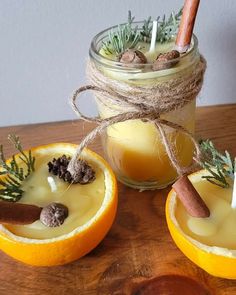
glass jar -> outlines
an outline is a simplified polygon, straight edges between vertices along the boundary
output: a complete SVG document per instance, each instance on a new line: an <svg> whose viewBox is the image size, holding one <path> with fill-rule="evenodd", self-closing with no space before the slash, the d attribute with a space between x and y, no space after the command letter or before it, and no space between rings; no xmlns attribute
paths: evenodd
<svg viewBox="0 0 236 295"><path fill-rule="evenodd" d="M102 140L105 156L115 173L119 181L131 187L142 190L149 189L160 189L165 187L174 182L177 177L177 173L170 161L157 129L153 123L135 119L111 125L102 135ZM187 53L180 57L176 66L168 69L156 71L145 71L141 68L135 67L125 67L119 62L112 60L101 54L100 50L103 43L108 37L108 32L113 28L108 29L96 35L92 41L90 49L90 59L94 64L98 70L108 77L118 81L134 85L150 85L150 87L155 83L160 83L179 77L179 75L186 76L190 75L199 61L200 57L197 38L193 35L191 47ZM193 146L191 141L187 136L180 132L169 127L163 127L169 140L173 145L175 149L177 157L181 165L186 166L191 163L193 155ZM161 115L161 118L180 125L192 133L194 133L196 100L194 97L190 102L183 107ZM101 118L106 118L126 111L115 105L106 106L97 99L98 110ZM162 46L165 46L165 51L173 50L174 42L170 42ZM152 65L145 64L145 69Z"/></svg>

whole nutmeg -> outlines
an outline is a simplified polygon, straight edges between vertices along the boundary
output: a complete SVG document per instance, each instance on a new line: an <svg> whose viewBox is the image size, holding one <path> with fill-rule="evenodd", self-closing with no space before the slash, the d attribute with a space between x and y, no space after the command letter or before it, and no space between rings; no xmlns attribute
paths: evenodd
<svg viewBox="0 0 236 295"><path fill-rule="evenodd" d="M147 62L146 56L140 51L135 49L128 49L120 56L119 61L125 65L126 66L136 67L141 64L146 64Z"/></svg>
<svg viewBox="0 0 236 295"><path fill-rule="evenodd" d="M153 64L152 69L155 71L167 69L172 67L178 63L178 59L176 62L175 58L176 59L180 57L180 53L176 50L172 50L172 51L162 54L159 54Z"/></svg>
<svg viewBox="0 0 236 295"><path fill-rule="evenodd" d="M64 205L60 203L54 203L56 202L52 203L43 208L40 215L40 221L46 226L51 227L55 227L59 226L63 224L65 219L68 217L68 208Z"/></svg>

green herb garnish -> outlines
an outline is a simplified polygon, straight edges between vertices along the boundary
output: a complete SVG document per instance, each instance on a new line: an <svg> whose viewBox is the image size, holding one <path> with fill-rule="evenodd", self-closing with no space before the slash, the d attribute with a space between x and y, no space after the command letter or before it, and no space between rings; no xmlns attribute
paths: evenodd
<svg viewBox="0 0 236 295"><path fill-rule="evenodd" d="M138 31L138 26L137 26L133 28L132 26L133 20L134 22L134 17L131 16L131 11L129 11L128 14L128 20L126 24L122 25L118 25L116 31L111 31L109 32L108 41L103 43L103 47L106 54L114 54L119 55L129 48L130 49L135 47L139 41L140 39L140 35Z"/></svg>
<svg viewBox="0 0 236 295"><path fill-rule="evenodd" d="M157 20L158 25L157 30L157 36L156 41L162 43L170 41L177 33L178 31L180 21L182 14L182 7L179 12L175 14L173 11L167 20L165 14L161 19L159 15L156 20ZM141 41L148 42L152 41L151 40L152 28L152 21L150 16L147 20L144 20L144 23L140 32L141 37Z"/></svg>
<svg viewBox="0 0 236 295"><path fill-rule="evenodd" d="M159 21L160 18L156 19L158 20L157 41L162 43L170 41L173 37L174 36L177 34L181 17L182 15L182 7L179 12L176 15L173 11L167 20L166 19L165 14L163 17L161 21Z"/></svg>
<svg viewBox="0 0 236 295"><path fill-rule="evenodd" d="M228 151L227 152L226 150L224 154L222 154L216 149L214 145L210 140L205 140L207 141L202 140L201 142L200 140L200 146L203 156L203 158L200 164L200 165L210 173L210 175L205 176L201 176L206 179L210 182L223 188L227 188L231 185L230 184L228 180L230 179L234 180L234 174L236 167L236 160L232 158Z"/></svg>
<svg viewBox="0 0 236 295"><path fill-rule="evenodd" d="M149 42L151 41L152 27L152 20L150 15L148 18L149 19L144 20L143 27L142 25L142 30L140 32L140 36L141 36L140 40L145 42Z"/></svg>
<svg viewBox="0 0 236 295"><path fill-rule="evenodd" d="M125 50L135 48L138 44L138 42L151 42L152 26L152 22L151 17L148 17L140 28L133 25L135 18L131 16L131 12L129 10L128 15L128 19L127 23L122 25L118 25L116 29L111 30L108 35L108 41L104 42L102 47L107 55L114 54L118 56L124 52ZM177 33L182 13L182 8L177 14L173 13L166 19L165 14L161 19L159 15L157 18L158 25L157 32L157 41L162 43L170 41Z"/></svg>
<svg viewBox="0 0 236 295"><path fill-rule="evenodd" d="M24 192L21 188L22 182L36 169L34 168L35 162L35 157L33 157L31 151L27 153L23 151L21 143L18 136L14 135L9 135L8 138L14 145L17 150L20 152L19 159L25 164L26 168L25 170L19 166L14 155L13 154L12 159L8 165L5 158L2 145L0 145L0 175L5 175L0 180L0 199L7 201L17 202L22 196Z"/></svg>

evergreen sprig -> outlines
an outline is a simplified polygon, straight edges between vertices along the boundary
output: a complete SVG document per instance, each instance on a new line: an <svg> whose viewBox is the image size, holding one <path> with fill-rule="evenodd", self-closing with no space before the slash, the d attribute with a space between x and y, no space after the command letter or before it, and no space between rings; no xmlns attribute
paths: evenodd
<svg viewBox="0 0 236 295"><path fill-rule="evenodd" d="M15 156L13 155L9 165L6 161L3 150L3 145L0 145L0 176L2 176L0 180L0 199L7 201L17 202L22 196L24 191L21 188L22 182L36 169L34 168L35 162L35 157L33 157L31 151L28 152L28 154L24 152L20 141L19 137L15 135L9 135L8 138L19 152L20 153L19 158L26 166L26 171L21 167L19 165L16 160Z"/></svg>
<svg viewBox="0 0 236 295"><path fill-rule="evenodd" d="M156 41L162 43L170 41L177 33L182 14L182 8L176 13L172 12L170 16L167 19L165 14L162 18L159 15L157 18L157 36ZM148 42L152 41L151 40L152 30L153 23L151 19L151 17L150 17L146 20L144 20L144 23L140 32L141 37L141 41Z"/></svg>
<svg viewBox="0 0 236 295"><path fill-rule="evenodd" d="M132 17L131 13L129 10L127 23L122 25L118 25L116 29L111 30L108 34L108 40L102 43L103 45L103 49L107 55L114 54L118 56L123 53L127 49L131 49L136 47L139 42L150 42L152 33L152 20L150 16L145 20L141 28L137 26L133 26L133 24L135 17ZM182 13L182 8L178 13L172 12L168 18L164 15L161 20L160 16L157 17L158 28L157 29L157 37L156 41L162 43L170 41L177 33Z"/></svg>
<svg viewBox="0 0 236 295"><path fill-rule="evenodd" d="M161 21L160 18L159 16L157 20L158 22L157 37L157 41L161 42L162 43L170 41L173 37L174 36L177 34L182 14L182 7L176 15L173 11L167 20L165 14L162 19Z"/></svg>
<svg viewBox="0 0 236 295"><path fill-rule="evenodd" d="M210 174L211 175L201 176L206 179L210 182L221 187L226 188L230 186L230 184L228 180L230 179L234 180L234 173L236 170L236 160L232 158L228 151L225 151L224 154L220 153L215 147L212 141L208 140L204 141L204 140L200 141L200 146L203 156L202 162L200 163L203 168L207 170Z"/></svg>
<svg viewBox="0 0 236 295"><path fill-rule="evenodd" d="M142 30L140 32L140 36L141 36L140 40L145 42L149 42L151 41L152 27L152 20L150 15L146 20L145 19L142 27Z"/></svg>
<svg viewBox="0 0 236 295"><path fill-rule="evenodd" d="M140 35L138 31L138 26L137 26L133 28L132 26L134 19L131 14L131 10L128 13L128 20L126 24L120 25L117 26L117 30L113 31L115 30L110 31L108 37L108 41L104 42L103 45L104 51L108 54L114 54L119 55L129 48L130 49L135 47L139 41L140 39Z"/></svg>

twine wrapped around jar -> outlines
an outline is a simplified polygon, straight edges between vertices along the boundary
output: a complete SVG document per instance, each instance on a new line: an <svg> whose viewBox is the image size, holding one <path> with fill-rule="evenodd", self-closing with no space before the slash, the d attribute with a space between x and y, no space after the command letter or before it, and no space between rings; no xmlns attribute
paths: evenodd
<svg viewBox="0 0 236 295"><path fill-rule="evenodd" d="M94 122L99 125L93 130L82 140L70 162L68 168L73 177L76 173L76 162L84 147L86 147L94 138L108 127L116 123L124 122L130 120L140 119L154 124L159 132L169 158L173 166L179 175L183 175L192 170L196 163L192 163L190 166L182 167L179 163L174 146L168 139L163 126L167 126L176 130L184 134L190 138L194 145L195 151L194 161L198 163L200 160L201 154L199 146L193 135L183 127L177 124L160 118L160 116L174 110L180 109L193 100L200 91L203 83L204 74L206 67L206 61L202 55L191 74L181 76L161 82L157 81L151 85L137 85L115 80L103 74L96 66L94 62L88 61L88 77L91 83L90 85L82 86L74 92L70 102L73 109L77 116L83 120L90 122ZM102 105L106 106L111 112L114 105L119 107L120 113L110 117L102 119L98 117L88 117L82 114L76 104L76 100L81 93L90 90L96 92L96 97Z"/></svg>

